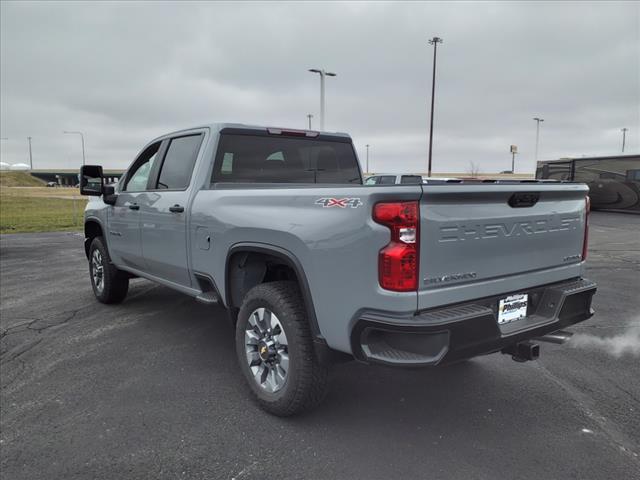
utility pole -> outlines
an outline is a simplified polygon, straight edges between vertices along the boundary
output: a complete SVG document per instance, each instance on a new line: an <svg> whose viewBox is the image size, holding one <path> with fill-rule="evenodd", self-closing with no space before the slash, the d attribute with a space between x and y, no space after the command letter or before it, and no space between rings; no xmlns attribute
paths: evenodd
<svg viewBox="0 0 640 480"><path fill-rule="evenodd" d="M307 114L308 120L308 129L311 130L312 126L311 120L313 117L313 115L311 114Z"/></svg>
<svg viewBox="0 0 640 480"><path fill-rule="evenodd" d="M540 123L545 121L544 120L544 119L536 117L532 118L537 122L536 130L536 134L535 155L535 160L537 163L538 159L539 143L539 139Z"/></svg>
<svg viewBox="0 0 640 480"><path fill-rule="evenodd" d="M432 151L433 131L434 113L435 91L436 68L437 48L438 43L443 43L442 38L435 36L427 42L434 47L433 62L432 89L431 101L430 120L429 150L428 153L428 177L431 177L432 167Z"/></svg>
<svg viewBox="0 0 640 480"><path fill-rule="evenodd" d="M510 147L510 151L512 155L512 163L511 174L514 174L515 172L515 156L518 152L517 147L516 145L511 145Z"/></svg>
<svg viewBox="0 0 640 480"><path fill-rule="evenodd" d="M331 72L327 72L323 69L310 69L307 71L314 73L318 73L320 76L320 130L324 132L325 124L325 76L335 77L336 73Z"/></svg>
<svg viewBox="0 0 640 480"><path fill-rule="evenodd" d="M65 131L62 133L67 134L76 134L80 135L82 147L82 155L83 161L82 165L84 166L86 161L85 156L85 147L84 136L82 132L78 131Z"/></svg>
<svg viewBox="0 0 640 480"><path fill-rule="evenodd" d="M370 145L368 143L366 146L366 173L369 173L369 149Z"/></svg>
<svg viewBox="0 0 640 480"><path fill-rule="evenodd" d="M625 149L626 137L626 133L628 130L629 129L625 127L621 129L623 135L622 138L622 153L624 153Z"/></svg>
<svg viewBox="0 0 640 480"><path fill-rule="evenodd" d="M32 137L30 136L27 137L28 141L29 153L30 166L30 170L33 170L32 153L32 145L31 143Z"/></svg>

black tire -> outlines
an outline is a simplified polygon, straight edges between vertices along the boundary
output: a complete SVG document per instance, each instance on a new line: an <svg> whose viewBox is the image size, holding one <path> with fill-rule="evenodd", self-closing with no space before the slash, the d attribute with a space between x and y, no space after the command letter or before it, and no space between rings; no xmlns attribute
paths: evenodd
<svg viewBox="0 0 640 480"><path fill-rule="evenodd" d="M248 292L239 311L236 327L236 350L241 369L257 402L265 411L278 416L287 417L314 408L324 399L327 391L328 369L320 364L315 354L306 311L299 288L295 282L285 281L278 281L258 285ZM277 391L271 392L262 387L254 377L247 357L245 336L248 325L251 330L249 318L258 308L264 308L275 314L285 333L287 344L286 351L289 361L284 385Z"/></svg>
<svg viewBox="0 0 640 480"><path fill-rule="evenodd" d="M101 302L107 304L114 304L122 302L127 295L129 283L129 277L128 273L118 269L112 263L107 249L102 237L95 237L92 242L89 251L89 269L91 282L95 296ZM94 273L99 270L95 266L99 264L97 257L101 258L102 270L102 275L95 275Z"/></svg>

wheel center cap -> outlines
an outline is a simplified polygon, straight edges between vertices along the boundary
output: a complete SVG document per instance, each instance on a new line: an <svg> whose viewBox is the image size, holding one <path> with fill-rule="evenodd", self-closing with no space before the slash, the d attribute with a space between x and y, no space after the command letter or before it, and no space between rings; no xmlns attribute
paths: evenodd
<svg viewBox="0 0 640 480"><path fill-rule="evenodd" d="M263 341L265 340L259 342L258 347L258 353L262 361L268 361L274 357L276 352L274 346L273 341Z"/></svg>

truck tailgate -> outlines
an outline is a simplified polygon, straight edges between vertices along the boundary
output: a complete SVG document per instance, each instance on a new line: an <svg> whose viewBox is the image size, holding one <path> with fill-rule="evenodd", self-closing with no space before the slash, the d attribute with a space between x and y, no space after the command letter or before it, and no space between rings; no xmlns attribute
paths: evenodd
<svg viewBox="0 0 640 480"><path fill-rule="evenodd" d="M447 298L454 302L522 289L577 276L581 270L586 214L587 185L581 184L496 183L486 184L424 185L420 208L420 286L417 309L425 309L437 304L447 303Z"/></svg>

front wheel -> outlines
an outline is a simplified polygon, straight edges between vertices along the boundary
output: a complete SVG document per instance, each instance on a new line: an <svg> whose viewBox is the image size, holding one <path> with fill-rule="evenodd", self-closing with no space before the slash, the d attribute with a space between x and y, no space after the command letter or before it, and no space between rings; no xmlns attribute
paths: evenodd
<svg viewBox="0 0 640 480"><path fill-rule="evenodd" d="M89 252L89 266L91 282L95 296L101 302L106 304L121 303L127 295L129 283L129 277L127 273L116 268L112 263L102 237L97 237L92 240Z"/></svg>
<svg viewBox="0 0 640 480"><path fill-rule="evenodd" d="M314 351L312 337L300 292L296 283L287 281L279 281L257 285L248 292L239 311L236 327L236 349L239 363L253 394L263 409L270 413L280 416L290 416L312 408L319 404L326 394L328 369L319 363Z"/></svg>

